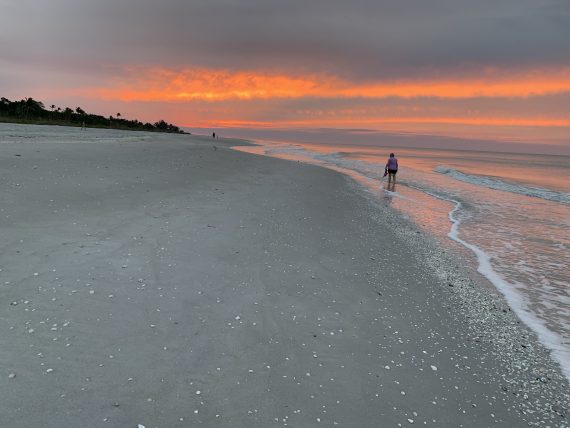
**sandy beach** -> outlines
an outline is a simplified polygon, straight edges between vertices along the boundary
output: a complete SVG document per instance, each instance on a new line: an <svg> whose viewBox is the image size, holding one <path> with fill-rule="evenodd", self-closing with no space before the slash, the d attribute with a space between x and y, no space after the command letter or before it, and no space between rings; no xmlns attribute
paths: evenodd
<svg viewBox="0 0 570 428"><path fill-rule="evenodd" d="M459 257L442 251L433 240L344 175L321 167L234 151L236 141L195 136L0 124L0 427L158 427L392 427L418 425L436 427L568 427L569 385L555 362L500 298L475 284L464 271Z"/></svg>

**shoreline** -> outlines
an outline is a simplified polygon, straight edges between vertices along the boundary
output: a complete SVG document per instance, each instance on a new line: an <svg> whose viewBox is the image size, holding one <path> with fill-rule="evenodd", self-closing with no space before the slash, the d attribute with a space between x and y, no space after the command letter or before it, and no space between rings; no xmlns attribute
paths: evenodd
<svg viewBox="0 0 570 428"><path fill-rule="evenodd" d="M418 222L403 210L389 206L395 213L406 218L410 223L412 228L417 228L434 239L439 247L455 254L455 260L467 265L462 270L462 274L484 290L503 302L510 308L547 350L551 353L553 358L560 367L567 380L570 381L570 367L568 363L568 350L563 347L564 337L560 331L547 329L544 320L536 317L532 312L528 311L527 305L521 303L520 296L512 293L506 284L506 280L496 272L489 262L490 256L479 247L463 240L458 234L459 221L454 217L454 213L460 208L462 203L456 200L434 194L421 188L404 184L406 188L445 202L451 205L446 215L449 222L449 231L442 236L436 235L431 231L420 226ZM350 178L365 189L368 195L375 203L381 201L377 192L383 192L381 182L359 171L303 154L294 154L281 152L266 154L266 150L272 148L265 143L261 143L255 148L245 148L235 147L236 150L293 161L298 161L336 171ZM385 193L382 199L388 198ZM405 193L401 197L406 198Z"/></svg>
<svg viewBox="0 0 570 428"><path fill-rule="evenodd" d="M354 180L328 169L242 153L229 148L233 140L185 136L157 138L156 133L147 140L121 140L120 144L86 144L54 134L51 142L7 142L0 145L0 164L4 172L0 230L6 240L0 257L2 301L0 339L9 345L0 351L3 366L0 413L11 427L108 426L253 426L287 425L364 426L424 423L428 426L567 425L568 384L547 352L503 305L463 276L461 265L408 221L370 197Z"/></svg>
<svg viewBox="0 0 570 428"><path fill-rule="evenodd" d="M542 365L549 365L545 361L549 361L551 370L558 372L557 378L563 384L570 382L570 378L565 374L560 361L552 355L556 350L545 343L529 325L525 323L509 305L507 296L483 273L479 271L480 262L476 252L450 236L451 241L461 250L467 252L467 266L458 252L448 251L436 237L431 235L421 228L411 218L403 218L401 212L385 204L374 195L375 187L370 185L370 179L354 171L322 162L317 162L313 159L301 160L292 157L265 155L261 150L249 149L241 150L239 146L232 149L260 156L275 158L291 162L298 162L334 171L344 176L356 193L360 193L373 205L378 209L378 213L391 219L390 223L399 225L395 232L404 240L413 243L414 247L428 262L417 257L416 261L429 269L434 270L443 283L449 284L449 290L442 286L441 291L452 291L455 306L454 310L459 310L463 318L476 320L470 327L477 343L485 341L501 343L510 349L507 356L497 352L496 357L502 359L511 375L522 369L526 371L537 362L535 355L528 355L521 358L520 346L525 349L533 345L540 355L537 359L542 360ZM454 206L449 215L455 211L457 201L447 200ZM503 374L497 373L496 375L509 378ZM544 379L539 376L535 381ZM482 339L482 332L487 339ZM452 229L448 235L454 234ZM566 393L566 401L570 398ZM265 147L262 143L259 148ZM485 312L490 311L491 315Z"/></svg>

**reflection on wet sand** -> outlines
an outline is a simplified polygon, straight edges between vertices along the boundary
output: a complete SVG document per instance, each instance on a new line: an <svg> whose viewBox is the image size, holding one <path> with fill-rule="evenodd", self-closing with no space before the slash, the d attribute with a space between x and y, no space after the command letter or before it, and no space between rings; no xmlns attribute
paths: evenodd
<svg viewBox="0 0 570 428"><path fill-rule="evenodd" d="M395 181L386 181L388 182L381 183L380 188L381 188L383 192L382 193L383 200L387 202L388 203L392 203L393 198L396 190L395 185Z"/></svg>

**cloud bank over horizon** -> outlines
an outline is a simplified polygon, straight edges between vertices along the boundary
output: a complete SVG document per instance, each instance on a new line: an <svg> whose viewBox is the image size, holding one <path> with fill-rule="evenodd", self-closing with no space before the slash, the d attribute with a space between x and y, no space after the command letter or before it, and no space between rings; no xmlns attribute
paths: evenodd
<svg viewBox="0 0 570 428"><path fill-rule="evenodd" d="M570 134L570 3L562 0L507 0L501 1L437 0L426 2L383 0L322 0L306 1L242 0L165 1L133 0L76 3L71 0L0 0L0 47L2 96L17 98L31 95L48 103L76 105L105 112L117 112L146 121L166 112L165 119L189 126L272 126L383 127L387 123L401 129L447 133L458 124L474 133L486 126L488 136L510 135L515 139L528 134L528 128L540 128L545 138L564 143Z"/></svg>

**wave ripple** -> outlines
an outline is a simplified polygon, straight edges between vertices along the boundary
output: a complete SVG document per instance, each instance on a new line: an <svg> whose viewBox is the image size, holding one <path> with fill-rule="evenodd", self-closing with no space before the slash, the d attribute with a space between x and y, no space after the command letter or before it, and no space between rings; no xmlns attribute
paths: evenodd
<svg viewBox="0 0 570 428"><path fill-rule="evenodd" d="M491 177L467 174L452 168L444 166L438 166L434 168L435 172L449 176L460 181L493 189L547 200L561 203L570 204L570 193L562 192L536 187L530 187L515 183L511 183Z"/></svg>

